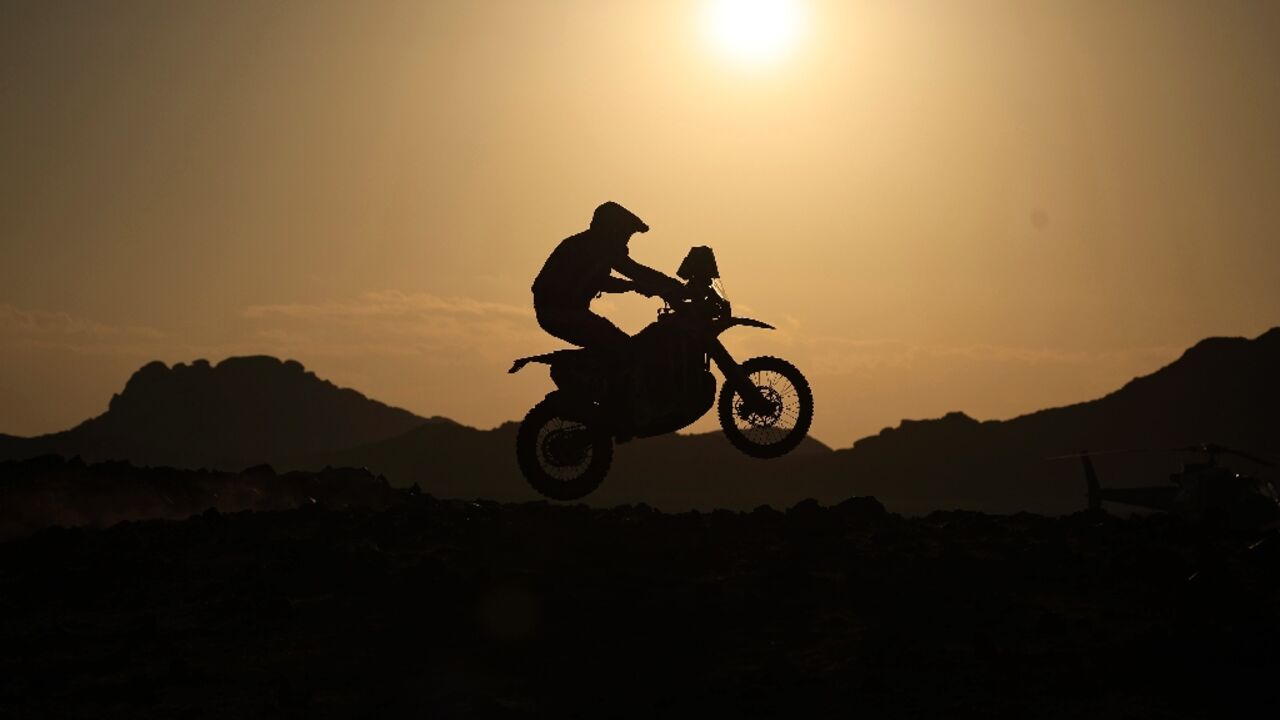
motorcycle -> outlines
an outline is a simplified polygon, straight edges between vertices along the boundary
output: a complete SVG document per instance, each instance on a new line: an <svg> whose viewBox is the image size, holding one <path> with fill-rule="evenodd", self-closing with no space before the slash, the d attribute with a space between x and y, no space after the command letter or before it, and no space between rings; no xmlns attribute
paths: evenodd
<svg viewBox="0 0 1280 720"><path fill-rule="evenodd" d="M695 422L716 405L721 427L730 443L748 456L765 459L783 456L801 443L812 424L814 401L808 381L794 365L777 357L761 356L738 363L730 355L718 337L733 326L775 329L759 320L732 316L731 305L716 282L719 275L713 251L705 246L691 248L676 273L685 282L686 298L666 298L656 320L632 338L633 353L624 371L609 367L609 360L587 349L568 349L517 359L508 372L514 374L530 363L547 364L556 388L528 412L517 432L516 453L518 465L530 485L544 496L561 501L581 499L603 483L612 461L614 442L672 433ZM716 381L710 369L713 362L726 379L716 402Z"/></svg>

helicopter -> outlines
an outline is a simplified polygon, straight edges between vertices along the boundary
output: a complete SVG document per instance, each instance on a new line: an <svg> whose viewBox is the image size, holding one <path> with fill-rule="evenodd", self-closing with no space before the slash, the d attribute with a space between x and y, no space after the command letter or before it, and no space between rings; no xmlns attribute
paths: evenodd
<svg viewBox="0 0 1280 720"><path fill-rule="evenodd" d="M1174 514L1193 524L1240 529L1250 529L1273 525L1280 519L1280 486L1273 480L1240 473L1219 463L1219 456L1236 456L1261 467L1273 467L1272 463L1252 454L1211 443L1161 450L1121 450L1094 452L1085 451L1048 458L1052 460L1079 459L1084 472L1088 494L1088 510L1095 512L1101 511L1103 502L1119 503ZM1169 485L1138 487L1101 487L1093 460L1095 456L1123 453L1157 452L1196 453L1199 461L1184 463L1179 471L1171 474Z"/></svg>

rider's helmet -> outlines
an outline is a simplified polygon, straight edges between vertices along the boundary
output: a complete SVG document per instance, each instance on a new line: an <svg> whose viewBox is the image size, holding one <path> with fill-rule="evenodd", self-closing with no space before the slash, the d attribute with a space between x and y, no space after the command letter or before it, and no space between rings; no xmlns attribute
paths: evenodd
<svg viewBox="0 0 1280 720"><path fill-rule="evenodd" d="M616 202L608 201L597 207L594 211L590 226L592 230L620 231L629 234L637 232L643 233L649 231L649 226L642 221L639 217Z"/></svg>

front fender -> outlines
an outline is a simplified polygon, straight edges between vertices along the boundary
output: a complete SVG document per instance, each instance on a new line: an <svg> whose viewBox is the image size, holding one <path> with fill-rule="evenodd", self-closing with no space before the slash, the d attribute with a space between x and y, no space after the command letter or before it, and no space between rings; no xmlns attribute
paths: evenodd
<svg viewBox="0 0 1280 720"><path fill-rule="evenodd" d="M771 330L777 328L764 322L749 318L739 317L729 317L715 321L713 326L715 334L718 335L730 328L736 326L745 326Z"/></svg>

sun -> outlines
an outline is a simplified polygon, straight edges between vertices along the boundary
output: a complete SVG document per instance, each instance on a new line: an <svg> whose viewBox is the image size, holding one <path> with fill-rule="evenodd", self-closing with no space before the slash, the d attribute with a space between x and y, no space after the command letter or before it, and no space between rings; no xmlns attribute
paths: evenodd
<svg viewBox="0 0 1280 720"><path fill-rule="evenodd" d="M739 63L758 64L774 61L787 54L796 44L802 34L807 20L804 3L800 0L707 0L704 13L704 28L716 51Z"/></svg>

